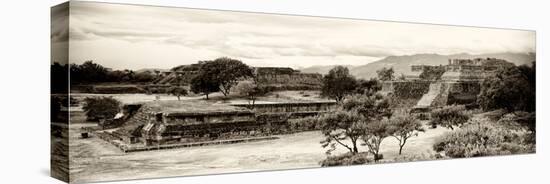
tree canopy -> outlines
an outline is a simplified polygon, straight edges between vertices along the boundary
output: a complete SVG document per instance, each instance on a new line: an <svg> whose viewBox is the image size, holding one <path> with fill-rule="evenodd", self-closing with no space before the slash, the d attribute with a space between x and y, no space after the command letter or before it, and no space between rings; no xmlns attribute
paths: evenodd
<svg viewBox="0 0 550 184"><path fill-rule="evenodd" d="M206 99L209 99L209 94L214 92L218 92L219 90L219 83L211 78L213 76L209 76L204 73L200 73L192 79L191 82L191 91L198 94L204 94L206 97Z"/></svg>
<svg viewBox="0 0 550 184"><path fill-rule="evenodd" d="M410 114L406 113L408 114L401 114L393 116L390 120L391 123L390 128L391 135L398 140L399 150L399 155L403 154L402 153L403 148L407 142L408 139L414 136L417 136L419 132L424 132L425 130L422 126L421 122L414 116Z"/></svg>
<svg viewBox="0 0 550 184"><path fill-rule="evenodd" d="M352 94L355 90L357 86L357 81L354 76L351 75L348 68L341 66L337 66L330 70L328 74L323 77L322 95L334 99L338 102L342 101L346 95Z"/></svg>
<svg viewBox="0 0 550 184"><path fill-rule="evenodd" d="M92 121L96 121L100 119L110 119L114 118L116 114L120 111L120 108L121 102L120 102L112 97L88 97L84 99L85 103L82 109L86 112L87 120Z"/></svg>
<svg viewBox="0 0 550 184"><path fill-rule="evenodd" d="M481 83L481 91L478 97L478 102L484 110L503 109L510 111L526 111L530 112L535 111L536 105L536 79L535 63L533 62L532 66L523 65L518 67L503 67L496 71L495 74L488 77Z"/></svg>
<svg viewBox="0 0 550 184"><path fill-rule="evenodd" d="M236 85L239 80L250 77L253 77L253 70L247 65L243 63L239 60L233 59L227 57L223 57L210 61L204 61L199 64L201 64L198 77L204 80L209 80L204 84L218 84L219 90L225 96L229 95L231 88Z"/></svg>
<svg viewBox="0 0 550 184"><path fill-rule="evenodd" d="M168 89L168 92L172 95L176 96L178 99L179 101L180 99L180 97L183 96L188 95L188 90L181 86L173 86Z"/></svg>
<svg viewBox="0 0 550 184"><path fill-rule="evenodd" d="M394 77L395 72L393 68L393 67L388 68L384 67L376 71L379 79L383 81L390 81L395 79L395 75Z"/></svg>
<svg viewBox="0 0 550 184"><path fill-rule="evenodd" d="M371 141L381 137L380 130L379 128L386 125L379 125L380 121L385 118L391 116L391 110L387 99L379 95L366 96L360 95L355 95L343 101L339 108L335 112L330 112L320 116L317 120L322 124L321 130L325 136L325 140L321 142L323 147L331 146L327 153L329 153L336 149L336 145L340 145L346 148L353 154L359 153L357 146L358 140ZM379 152L373 149L379 147L379 143L375 146L374 146L372 151L371 151L369 146L369 152ZM349 140L352 144L345 143L344 140ZM382 141L379 138L376 142L380 142ZM382 134L386 136L390 134Z"/></svg>
<svg viewBox="0 0 550 184"><path fill-rule="evenodd" d="M249 101L249 105L250 104L254 105L257 97L259 95L263 92L262 91L254 81L240 81L235 87L237 92L241 95L246 96Z"/></svg>

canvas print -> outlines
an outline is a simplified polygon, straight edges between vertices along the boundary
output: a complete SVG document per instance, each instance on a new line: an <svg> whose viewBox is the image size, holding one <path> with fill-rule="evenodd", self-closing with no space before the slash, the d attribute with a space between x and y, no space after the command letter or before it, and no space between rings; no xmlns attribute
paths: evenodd
<svg viewBox="0 0 550 184"><path fill-rule="evenodd" d="M319 17L105 3L71 1L51 8L51 175L66 182L90 182L289 169L375 164L536 153L536 31Z"/></svg>

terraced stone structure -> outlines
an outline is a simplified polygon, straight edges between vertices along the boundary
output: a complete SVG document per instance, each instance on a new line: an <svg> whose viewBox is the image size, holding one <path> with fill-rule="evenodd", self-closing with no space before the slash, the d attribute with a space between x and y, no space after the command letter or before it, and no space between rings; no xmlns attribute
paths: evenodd
<svg viewBox="0 0 550 184"><path fill-rule="evenodd" d="M498 69L509 66L513 64L501 59L491 58L477 58L475 59L448 59L448 65L431 66L427 65L412 65L411 70L413 74L406 76L408 80L404 81L387 82L383 83L382 91L387 94L392 93L399 94L425 91L414 108L417 109L424 109L438 107L453 104L474 104L480 91L480 82L488 76L493 74ZM434 81L424 81L419 77L422 72L427 69L441 69L445 70L440 80ZM408 85L410 87L400 87L398 86ZM429 86L425 83L429 82Z"/></svg>
<svg viewBox="0 0 550 184"><path fill-rule="evenodd" d="M262 86L271 88L273 90L316 90L321 88L322 84L322 75L315 73L301 73L299 70L295 70L291 68L277 67L256 67L255 70L256 81Z"/></svg>
<svg viewBox="0 0 550 184"><path fill-rule="evenodd" d="M259 84L272 90L313 90L320 89L322 84L322 75L315 73L302 73L298 70L286 67L255 67L254 72L256 80ZM199 72L200 64L194 64L190 65L182 65L174 68L167 72L163 72L159 78L152 83L156 85L188 85L191 81Z"/></svg>
<svg viewBox="0 0 550 184"><path fill-rule="evenodd" d="M277 131L271 131L271 129L279 129L288 126L288 122L300 118L312 116L332 110L336 106L336 102L314 102L292 103L256 104L257 105L239 104L230 105L220 104L213 104L199 101L190 103L174 102L162 102L151 102L143 104L139 110L122 125L120 129L111 134L127 144L145 144L145 146L188 143L205 141L234 139L263 136L269 135ZM267 133L265 129L270 129Z"/></svg>

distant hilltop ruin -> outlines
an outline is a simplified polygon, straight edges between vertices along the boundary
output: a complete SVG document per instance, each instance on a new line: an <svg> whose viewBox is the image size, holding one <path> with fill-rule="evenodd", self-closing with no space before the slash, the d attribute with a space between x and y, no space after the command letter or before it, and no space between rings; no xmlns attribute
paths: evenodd
<svg viewBox="0 0 550 184"><path fill-rule="evenodd" d="M311 90L320 89L322 84L322 75L315 73L302 73L301 71L286 67L254 67L254 75L258 84L272 89L273 90ZM153 82L153 84L160 85L188 85L193 78L197 75L201 64L192 64L190 65L182 65L174 68L169 71L161 73L159 78Z"/></svg>

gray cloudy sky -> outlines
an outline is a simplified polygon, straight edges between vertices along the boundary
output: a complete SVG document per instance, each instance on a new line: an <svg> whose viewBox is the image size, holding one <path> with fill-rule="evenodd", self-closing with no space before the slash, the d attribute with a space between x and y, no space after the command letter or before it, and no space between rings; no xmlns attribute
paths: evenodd
<svg viewBox="0 0 550 184"><path fill-rule="evenodd" d="M252 66L280 66L303 67L315 65L332 65L336 64L353 65L366 64L390 55L407 55L421 53L453 54L466 52L472 54L502 52L535 52L535 33L530 31L491 29L388 22L296 16L173 8L82 2L72 2L69 33L70 43L70 55L68 59L72 62L79 63L90 60L115 69L170 68L177 65L194 63L200 60L207 60L225 56L239 59ZM64 29L52 30L52 47L53 51L62 49L62 39L54 39L56 35L62 35Z"/></svg>

